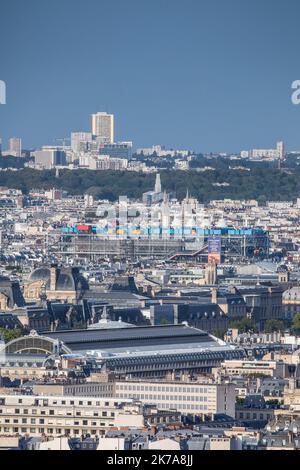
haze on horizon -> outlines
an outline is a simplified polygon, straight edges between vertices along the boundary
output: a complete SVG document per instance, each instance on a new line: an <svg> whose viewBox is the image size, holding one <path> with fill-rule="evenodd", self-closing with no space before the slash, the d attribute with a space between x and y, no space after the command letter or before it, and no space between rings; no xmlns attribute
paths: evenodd
<svg viewBox="0 0 300 470"><path fill-rule="evenodd" d="M0 107L0 133L5 145L9 137L22 136L24 149L47 144L58 144L55 139L69 136L71 131L90 130L90 113L106 110L115 114L117 140L133 140L136 148L160 144L172 148L193 149L199 151L238 152L243 149L274 146L276 141L285 139L288 149L300 149L300 107L291 104L291 83L300 77L300 61L298 51L300 40L299 20L300 0L211 0L84 0L1 0L0 15L0 79L5 81L7 86L7 104Z"/></svg>

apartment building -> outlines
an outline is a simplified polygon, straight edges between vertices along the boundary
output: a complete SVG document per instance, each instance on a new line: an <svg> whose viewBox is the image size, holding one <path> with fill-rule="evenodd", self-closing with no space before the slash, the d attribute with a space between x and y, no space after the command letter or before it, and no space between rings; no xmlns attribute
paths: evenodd
<svg viewBox="0 0 300 470"><path fill-rule="evenodd" d="M135 427L140 428L144 426L144 420L142 407L131 400L112 398L72 397L54 396L0 395L0 435L11 436L17 434L35 436L43 435L56 437L64 435L73 436L79 436L83 434L102 435L111 428Z"/></svg>

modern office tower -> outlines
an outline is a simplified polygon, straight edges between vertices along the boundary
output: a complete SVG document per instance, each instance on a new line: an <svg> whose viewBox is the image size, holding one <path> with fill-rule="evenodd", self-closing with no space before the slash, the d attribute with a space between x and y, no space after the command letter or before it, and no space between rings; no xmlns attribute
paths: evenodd
<svg viewBox="0 0 300 470"><path fill-rule="evenodd" d="M89 143L92 141L92 133L90 132L72 132L71 135L71 147L73 151L73 152L77 153L86 151Z"/></svg>
<svg viewBox="0 0 300 470"><path fill-rule="evenodd" d="M101 143L106 144L110 144L114 143L114 115L103 112L99 112L92 115L92 132L93 136L97 137L97 140Z"/></svg>
<svg viewBox="0 0 300 470"><path fill-rule="evenodd" d="M278 143L277 141L277 145L278 157L280 160L284 159L285 155L285 146L283 141L279 141Z"/></svg>
<svg viewBox="0 0 300 470"><path fill-rule="evenodd" d="M66 165L66 152L64 151L46 147L38 151L33 152L32 156L33 155L35 159L35 166L42 169L51 169L57 166L61 166Z"/></svg>
<svg viewBox="0 0 300 470"><path fill-rule="evenodd" d="M9 151L10 155L17 157L21 157L22 153L22 140L19 138L14 138L16 137L9 139Z"/></svg>
<svg viewBox="0 0 300 470"><path fill-rule="evenodd" d="M2 140L0 137L0 157L2 154Z"/></svg>

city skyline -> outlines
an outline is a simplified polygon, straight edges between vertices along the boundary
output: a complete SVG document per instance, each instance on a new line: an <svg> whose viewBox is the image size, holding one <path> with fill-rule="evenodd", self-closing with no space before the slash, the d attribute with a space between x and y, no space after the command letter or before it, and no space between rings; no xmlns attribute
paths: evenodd
<svg viewBox="0 0 300 470"><path fill-rule="evenodd" d="M143 469L156 464L192 467L203 461L203 451L300 450L300 70L298 57L300 0L85 0L0 0L0 451L100 450L100 462Z"/></svg>
<svg viewBox="0 0 300 470"><path fill-rule="evenodd" d="M41 7L36 0L31 0L26 6L15 0L8 2L4 0L0 35L1 67L1 78L7 85L7 104L0 107L0 134L5 142L13 135L21 135L26 149L54 143L57 138L62 138L73 130L89 129L89 115L97 110L115 113L117 140L132 139L139 148L161 142L170 148L190 148L196 151L237 153L241 148L267 148L275 141L283 139L295 150L300 147L298 136L299 107L292 104L292 83L300 77L296 45L299 41L297 23L298 2L292 0L288 10L280 0L259 2L229 0L225 3L218 0L197 2L189 1L186 8L180 1L162 3L156 1L142 5L134 0L125 5L118 0L97 2L90 0L86 9L82 12L77 1L72 10L69 0L62 2L55 1ZM13 22L15 34L7 39ZM32 26L35 35L28 34Z"/></svg>

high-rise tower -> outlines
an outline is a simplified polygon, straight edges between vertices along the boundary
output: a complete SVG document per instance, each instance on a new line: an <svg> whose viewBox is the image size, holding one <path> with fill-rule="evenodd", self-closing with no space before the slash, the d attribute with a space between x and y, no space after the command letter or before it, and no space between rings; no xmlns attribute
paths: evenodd
<svg viewBox="0 0 300 470"><path fill-rule="evenodd" d="M114 144L114 115L103 112L99 112L91 115L92 121L92 134L98 139L101 144Z"/></svg>

